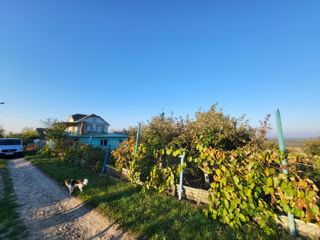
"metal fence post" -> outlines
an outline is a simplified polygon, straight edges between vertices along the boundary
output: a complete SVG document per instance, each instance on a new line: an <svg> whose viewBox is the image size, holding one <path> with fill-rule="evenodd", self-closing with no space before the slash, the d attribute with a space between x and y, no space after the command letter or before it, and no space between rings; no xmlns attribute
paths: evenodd
<svg viewBox="0 0 320 240"><path fill-rule="evenodd" d="M137 133L136 144L134 153L134 157L135 159L136 151L137 153L139 139L141 127L141 123L139 121L138 124L138 128ZM133 182L133 175L131 178L131 182Z"/></svg>
<svg viewBox="0 0 320 240"><path fill-rule="evenodd" d="M285 154L285 148L283 134L281 121L280 112L278 108L276 111L276 118L278 134L279 147L281 151L283 151ZM296 229L295 225L294 216L292 213L288 213L289 225L290 235L292 236L296 236ZM288 165L286 159L283 159L282 164L284 166ZM285 167L282 172L288 175L288 171Z"/></svg>
<svg viewBox="0 0 320 240"><path fill-rule="evenodd" d="M90 139L89 144L92 145L92 140L94 133L93 129L90 137Z"/></svg>
<svg viewBox="0 0 320 240"><path fill-rule="evenodd" d="M108 146L105 158L103 166L101 173L102 175L106 169L107 161L111 147L111 145L108 145Z"/></svg>
<svg viewBox="0 0 320 240"><path fill-rule="evenodd" d="M141 124L142 123L138 122L138 127L137 136L135 150L134 155L135 157L138 148L139 136L140 136Z"/></svg>
<svg viewBox="0 0 320 240"><path fill-rule="evenodd" d="M182 151L182 155L178 156L181 158L181 166L180 177L179 192L179 199L180 201L182 197L183 187L183 170L184 158L184 154L183 156L184 151Z"/></svg>

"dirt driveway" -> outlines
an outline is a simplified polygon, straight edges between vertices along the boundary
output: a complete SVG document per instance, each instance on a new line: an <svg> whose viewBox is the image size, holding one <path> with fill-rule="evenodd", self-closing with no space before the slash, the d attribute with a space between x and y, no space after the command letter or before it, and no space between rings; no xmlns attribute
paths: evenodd
<svg viewBox="0 0 320 240"><path fill-rule="evenodd" d="M121 239L134 239L128 233L118 228L117 224L107 219L102 215L86 206L82 201L73 197L69 197L67 191L62 188L41 172L28 161L22 158L8 160L8 166L13 183L15 192L20 206L18 209L19 213L30 233L29 239Z"/></svg>

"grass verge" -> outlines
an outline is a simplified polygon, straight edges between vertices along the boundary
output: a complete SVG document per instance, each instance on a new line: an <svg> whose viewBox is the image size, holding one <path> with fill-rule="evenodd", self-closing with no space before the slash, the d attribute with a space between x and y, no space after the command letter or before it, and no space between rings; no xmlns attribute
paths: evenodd
<svg viewBox="0 0 320 240"><path fill-rule="evenodd" d="M19 214L17 213L16 209L18 205L16 202L16 198L14 194L13 185L11 180L9 174L7 167L7 163L5 159L0 159L0 174L2 178L2 183L3 187L0 196L0 239L23 239L27 237L27 232L25 227L22 222L19 218Z"/></svg>
<svg viewBox="0 0 320 240"><path fill-rule="evenodd" d="M130 183L117 181L109 178L98 176L98 174L68 163L64 163L58 159L37 155L26 157L36 166L61 184L66 177L75 178L89 178L89 183L81 194L76 188L73 194L90 204L92 207L96 207L113 219L124 228L143 237L146 236L150 239L256 239L289 239L289 235L275 226L275 234L268 236L254 223L248 224L239 229L234 229L215 221L206 218L200 209L192 206L187 202L181 202L170 196L152 191L143 192L141 188Z"/></svg>

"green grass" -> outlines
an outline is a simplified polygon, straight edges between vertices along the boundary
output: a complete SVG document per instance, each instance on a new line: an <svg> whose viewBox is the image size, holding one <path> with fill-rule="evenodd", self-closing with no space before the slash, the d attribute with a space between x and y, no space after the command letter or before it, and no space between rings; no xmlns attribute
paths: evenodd
<svg viewBox="0 0 320 240"><path fill-rule="evenodd" d="M2 180L3 188L0 197L0 239L23 239L27 237L27 233L26 228L23 224L19 218L19 215L16 210L18 206L16 202L16 198L14 194L13 185L11 180L9 177L9 172L8 172L6 160L0 158L0 173Z"/></svg>
<svg viewBox="0 0 320 240"><path fill-rule="evenodd" d="M191 205L187 202L181 202L170 196L152 191L143 192L141 188L130 183L117 181L104 177L68 163L62 163L59 159L40 156L31 156L26 157L42 170L61 184L66 177L77 178L89 178L89 184L81 194L77 189L73 194L81 198L93 207L96 207L113 219L124 228L142 237L146 236L150 239L256 239L290 239L287 233L277 229L274 235L268 236L254 223L245 225L240 229L233 229L218 222L206 218L200 209Z"/></svg>

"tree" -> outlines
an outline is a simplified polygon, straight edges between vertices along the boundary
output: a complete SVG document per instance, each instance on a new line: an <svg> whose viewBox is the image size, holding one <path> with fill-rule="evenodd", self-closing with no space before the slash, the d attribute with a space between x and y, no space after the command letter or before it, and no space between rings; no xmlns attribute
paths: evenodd
<svg viewBox="0 0 320 240"><path fill-rule="evenodd" d="M55 147L59 153L64 153L66 149L67 145L67 141L68 137L66 131L67 124L63 122L56 122L51 125L52 126L45 129L46 138L51 141L54 142L55 146Z"/></svg>
<svg viewBox="0 0 320 240"><path fill-rule="evenodd" d="M39 138L39 134L36 132L34 128L26 127L24 129L23 127L21 134L21 138L23 142L23 143L27 144L25 143L33 142L34 139L38 139Z"/></svg>
<svg viewBox="0 0 320 240"><path fill-rule="evenodd" d="M10 132L5 136L8 138L21 138L24 145L28 143L33 142L33 140L39 138L39 136L37 132L36 132L34 128L28 127L24 127L20 133L16 133Z"/></svg>
<svg viewBox="0 0 320 240"><path fill-rule="evenodd" d="M3 127L1 125L0 128L0 138L3 138L5 134L5 131Z"/></svg>
<svg viewBox="0 0 320 240"><path fill-rule="evenodd" d="M320 137L317 138L308 140L307 140L303 143L304 151L308 154L313 155L311 156L315 155L319 155L320 157Z"/></svg>
<svg viewBox="0 0 320 240"><path fill-rule="evenodd" d="M61 122L62 121L57 120L59 119L51 118L47 118L44 120L40 120L41 124L45 127L47 128L51 128L54 124Z"/></svg>

